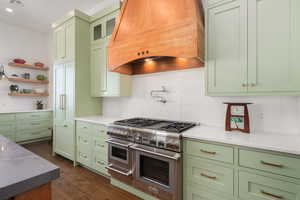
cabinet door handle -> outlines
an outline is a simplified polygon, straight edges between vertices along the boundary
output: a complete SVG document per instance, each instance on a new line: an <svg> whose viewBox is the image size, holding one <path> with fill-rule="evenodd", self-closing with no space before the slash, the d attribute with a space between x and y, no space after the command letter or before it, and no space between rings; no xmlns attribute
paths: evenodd
<svg viewBox="0 0 300 200"><path fill-rule="evenodd" d="M69 126L65 125L63 126L67 128Z"/></svg>
<svg viewBox="0 0 300 200"><path fill-rule="evenodd" d="M62 110L65 110L66 108L66 95L62 95Z"/></svg>
<svg viewBox="0 0 300 200"><path fill-rule="evenodd" d="M59 106L60 110L63 110L62 103L62 95L60 95L59 98Z"/></svg>
<svg viewBox="0 0 300 200"><path fill-rule="evenodd" d="M218 178L214 176L210 176L206 174L202 173L200 175L207 178L215 180Z"/></svg>
<svg viewBox="0 0 300 200"><path fill-rule="evenodd" d="M201 149L199 150L203 153L214 155L216 155L216 152L212 152Z"/></svg>
<svg viewBox="0 0 300 200"><path fill-rule="evenodd" d="M261 164L270 166L280 168L284 168L284 165L271 163L263 161L264 160L261 160Z"/></svg>
<svg viewBox="0 0 300 200"><path fill-rule="evenodd" d="M268 196L278 199L283 199L283 196L276 195L268 192L266 192L263 190L261 190L261 193Z"/></svg>

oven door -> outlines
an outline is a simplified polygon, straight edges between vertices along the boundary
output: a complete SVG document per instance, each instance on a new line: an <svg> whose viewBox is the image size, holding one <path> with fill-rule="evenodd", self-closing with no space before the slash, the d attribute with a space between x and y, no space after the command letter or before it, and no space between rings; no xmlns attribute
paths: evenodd
<svg viewBox="0 0 300 200"><path fill-rule="evenodd" d="M107 169L109 170L110 174L115 173L113 174L118 174L124 176L131 176L132 174L132 151L129 147L133 144L128 142L115 139L110 139L106 141L108 144L108 164Z"/></svg>
<svg viewBox="0 0 300 200"><path fill-rule="evenodd" d="M130 147L135 150L134 157L135 164L134 175L134 186L139 189L147 193L160 199L167 200L174 200L181 199L181 178L182 174L181 161L181 155L178 153L168 151L146 146L142 145L134 145Z"/></svg>

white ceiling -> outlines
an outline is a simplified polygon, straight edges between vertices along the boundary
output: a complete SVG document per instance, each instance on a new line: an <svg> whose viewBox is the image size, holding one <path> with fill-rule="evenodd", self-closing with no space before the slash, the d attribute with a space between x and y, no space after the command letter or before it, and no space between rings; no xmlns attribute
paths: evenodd
<svg viewBox="0 0 300 200"><path fill-rule="evenodd" d="M51 24L58 19L63 16L69 11L75 9L79 9L83 11L87 11L95 7L100 3L104 3L104 1L111 1L109 0L22 0L24 3L24 7L16 6L12 6L9 2L9 0L0 0L0 20L10 24L12 24L20 26L41 32L47 32L51 31ZM4 10L8 7L14 9L14 13L9 13Z"/></svg>

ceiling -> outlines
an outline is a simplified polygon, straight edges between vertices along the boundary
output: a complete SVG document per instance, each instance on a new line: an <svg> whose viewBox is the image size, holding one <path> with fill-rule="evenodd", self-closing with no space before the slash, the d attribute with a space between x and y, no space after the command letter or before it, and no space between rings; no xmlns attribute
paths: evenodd
<svg viewBox="0 0 300 200"><path fill-rule="evenodd" d="M58 19L63 16L69 11L75 9L79 9L83 11L87 11L95 7L99 4L109 0L22 0L24 7L17 5L13 5L8 2L11 0L0 0L0 20L6 23L17 25L26 28L45 33L51 31L51 24ZM15 11L13 13L9 13L4 10L9 7Z"/></svg>

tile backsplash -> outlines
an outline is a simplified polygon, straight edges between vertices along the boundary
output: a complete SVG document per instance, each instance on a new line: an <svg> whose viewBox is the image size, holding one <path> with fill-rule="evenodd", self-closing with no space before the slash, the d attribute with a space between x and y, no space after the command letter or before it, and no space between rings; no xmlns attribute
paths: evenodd
<svg viewBox="0 0 300 200"><path fill-rule="evenodd" d="M300 97L211 97L205 96L204 75L204 68L197 68L195 69L183 70L167 72L133 76L133 92L131 97L113 98L104 98L103 105L103 114L107 116L124 118L131 117L149 117L175 120L196 121L204 124L216 126L224 126L224 122L226 107L222 102L250 102L254 104L249 106L251 118L251 123L252 131L272 132L280 134L300 134ZM168 92L165 96L168 102L164 104L155 101L150 94L151 90L160 90L161 86L165 86Z"/></svg>

